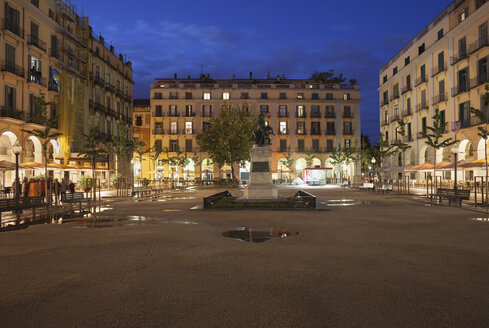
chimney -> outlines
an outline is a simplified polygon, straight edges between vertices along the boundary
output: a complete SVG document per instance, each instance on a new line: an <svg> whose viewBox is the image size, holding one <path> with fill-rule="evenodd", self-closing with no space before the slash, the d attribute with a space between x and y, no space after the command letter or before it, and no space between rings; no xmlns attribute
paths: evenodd
<svg viewBox="0 0 489 328"><path fill-rule="evenodd" d="M249 73L250 76L250 80L254 79L252 77L252 72Z"/></svg>
<svg viewBox="0 0 489 328"><path fill-rule="evenodd" d="M112 45L110 45L110 52L113 53L114 53L114 46Z"/></svg>
<svg viewBox="0 0 489 328"><path fill-rule="evenodd" d="M190 80L191 79L191 75L188 75L188 79Z"/></svg>
<svg viewBox="0 0 489 328"><path fill-rule="evenodd" d="M123 61L123 55L121 54L119 54L119 58L122 63Z"/></svg>
<svg viewBox="0 0 489 328"><path fill-rule="evenodd" d="M104 39L100 34L99 39L100 42L103 46L104 44Z"/></svg>
<svg viewBox="0 0 489 328"><path fill-rule="evenodd" d="M177 73L174 73L174 78L176 81L177 77Z"/></svg>

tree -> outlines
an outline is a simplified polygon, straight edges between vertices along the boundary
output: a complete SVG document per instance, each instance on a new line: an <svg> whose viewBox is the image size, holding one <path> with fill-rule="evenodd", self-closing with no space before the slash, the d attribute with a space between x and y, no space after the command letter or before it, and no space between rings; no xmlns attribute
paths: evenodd
<svg viewBox="0 0 489 328"><path fill-rule="evenodd" d="M398 127L396 131L396 139L393 145L395 147L394 154L398 154L398 158L400 155L400 163L399 163L401 167L404 167L405 163L405 152L412 146L408 143L404 143L404 139L406 136L406 127L407 123L402 119L398 119ZM402 172L400 172L398 176L399 180L398 189L399 194L400 192L400 182L402 178Z"/></svg>
<svg viewBox="0 0 489 328"><path fill-rule="evenodd" d="M313 151L310 150L312 149L307 149L306 152L306 159L305 157L306 162L306 166L307 168L311 168L312 167L312 163L315 156Z"/></svg>
<svg viewBox="0 0 489 328"><path fill-rule="evenodd" d="M361 135L361 144L360 151L359 156L360 154L361 169L367 172L367 168L371 165L372 151L372 146L368 135Z"/></svg>
<svg viewBox="0 0 489 328"><path fill-rule="evenodd" d="M393 155L395 151L395 147L394 145L390 145L386 137L385 139L383 135L384 134L380 133L378 134L379 138L379 142L378 140L374 145L372 153L372 157L376 159L376 163L374 165L373 163L374 171L376 166L380 167L381 168L385 159ZM380 181L382 181L382 177L380 171L377 172L379 182Z"/></svg>
<svg viewBox="0 0 489 328"><path fill-rule="evenodd" d="M112 145L108 144L106 145L109 150L117 155L120 161L121 165L121 173L122 177L126 177L125 172L125 168L129 160L129 156L133 157L132 156L135 149L134 141L129 139L129 128L127 124L122 120L117 121L119 131L118 136L112 136Z"/></svg>
<svg viewBox="0 0 489 328"><path fill-rule="evenodd" d="M98 127L94 123L92 118L89 123L88 134L82 133L83 139L83 143L81 152L79 154L84 156L90 159L92 170L92 179L96 179L96 163L97 159L102 158L106 153L105 149L101 148L100 145L99 132ZM93 199L97 198L96 197L96 188L92 189ZM93 182L92 185L93 188Z"/></svg>
<svg viewBox="0 0 489 328"><path fill-rule="evenodd" d="M48 173L47 167L48 161L48 153L47 151L50 141L62 135L63 134L59 132L55 132L51 131L56 127L58 120L58 116L49 117L47 108L52 102L46 102L45 98L45 94L41 93L40 96L35 98L35 102L41 107L41 113L33 118L33 122L37 124L43 128L39 129L22 129L22 131L37 137L41 140L43 159L44 157L45 180L46 178L45 189L46 200L48 196L47 191L48 185L47 181Z"/></svg>
<svg viewBox="0 0 489 328"><path fill-rule="evenodd" d="M478 135L484 140L485 162L485 201L487 206L489 193L488 189L489 185L488 182L489 174L488 167L487 140L489 137L489 132L488 128L489 124L489 116L487 111L481 110L471 107L470 110L472 114L479 119L482 125L478 127ZM489 104L489 85L485 85L486 92L481 96L485 109Z"/></svg>
<svg viewBox="0 0 489 328"><path fill-rule="evenodd" d="M196 137L199 148L201 152L207 152L212 160L220 167L226 164L231 165L232 179L235 180L234 163L238 164L250 159L250 150L253 144L252 137L257 125L257 115L253 114L249 114L248 107L246 104L236 107L232 107L225 104L221 109L216 117L210 118L210 126Z"/></svg>
<svg viewBox="0 0 489 328"><path fill-rule="evenodd" d="M444 122L438 108L436 107L434 116L432 118L432 126L426 126L425 130L420 132L420 136L425 139L425 144L433 148L433 178L436 182L436 151L443 148L448 147L456 143L456 140L454 140L450 137L443 139L443 136L445 133L448 122Z"/></svg>
<svg viewBox="0 0 489 328"><path fill-rule="evenodd" d="M287 151L283 160L283 164L288 168L286 169L290 171L290 170L293 164L293 160L292 155L290 149L291 149L289 145L287 148Z"/></svg>
<svg viewBox="0 0 489 328"><path fill-rule="evenodd" d="M153 152L152 153L150 156L155 172L156 170L156 162L159 158L160 156L163 151L160 145L155 143L155 145L151 148Z"/></svg>
<svg viewBox="0 0 489 328"><path fill-rule="evenodd" d="M136 157L138 160L141 166L141 173L142 171L142 161L145 160L144 157L144 155L150 152L151 152L152 149L150 148L146 148L146 142L143 140L134 140L133 143L134 143L133 148L134 146L134 152L137 154Z"/></svg>
<svg viewBox="0 0 489 328"><path fill-rule="evenodd" d="M192 155L191 160L192 160L194 164L194 168L196 175L197 173L197 168L200 168L201 166L202 160L196 151L194 151Z"/></svg>
<svg viewBox="0 0 489 328"><path fill-rule="evenodd" d="M331 163L335 166L340 164L342 163L344 159L344 155L342 147L338 144L334 151L332 153L330 157L330 159ZM340 178L342 181L342 171L340 168Z"/></svg>

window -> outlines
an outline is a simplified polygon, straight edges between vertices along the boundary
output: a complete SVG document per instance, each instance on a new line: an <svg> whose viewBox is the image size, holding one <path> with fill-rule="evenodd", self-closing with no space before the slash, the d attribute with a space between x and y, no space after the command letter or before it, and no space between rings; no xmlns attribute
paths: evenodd
<svg viewBox="0 0 489 328"><path fill-rule="evenodd" d="M344 134L347 135L351 135L352 133L352 122L345 122L343 123L344 125Z"/></svg>
<svg viewBox="0 0 489 328"><path fill-rule="evenodd" d="M327 139L326 144L326 151L329 152L333 152L334 150L334 140L330 139Z"/></svg>
<svg viewBox="0 0 489 328"><path fill-rule="evenodd" d="M20 26L20 12L13 7L11 6L7 3L5 3L5 28L10 31L17 35L22 37L22 32Z"/></svg>
<svg viewBox="0 0 489 328"><path fill-rule="evenodd" d="M42 114L42 108L39 102L40 101L40 97L38 97L32 94L31 93L29 98L30 102L30 117L33 118L34 118Z"/></svg>
<svg viewBox="0 0 489 328"><path fill-rule="evenodd" d="M422 117L422 132L425 133L426 133L427 119L426 117Z"/></svg>
<svg viewBox="0 0 489 328"><path fill-rule="evenodd" d="M280 122L279 123L279 133L285 135L283 134L288 134L287 123L288 122L282 121Z"/></svg>
<svg viewBox="0 0 489 328"><path fill-rule="evenodd" d="M190 92L186 92L185 95L185 99L193 99L192 93Z"/></svg>
<svg viewBox="0 0 489 328"><path fill-rule="evenodd" d="M121 90L121 85L120 80L117 80L116 83L116 88L117 90Z"/></svg>
<svg viewBox="0 0 489 328"><path fill-rule="evenodd" d="M393 95L393 99L397 99L399 96L399 85L397 82L393 87L392 93Z"/></svg>
<svg viewBox="0 0 489 328"><path fill-rule="evenodd" d="M203 122L203 131L207 130L207 128L208 130L210 126L210 122Z"/></svg>
<svg viewBox="0 0 489 328"><path fill-rule="evenodd" d="M41 85L42 77L42 73L41 69L42 65L41 60L33 56L29 56L29 75L28 80L29 82L33 82L38 84Z"/></svg>
<svg viewBox="0 0 489 328"><path fill-rule="evenodd" d="M192 139L189 139L185 140L185 151L188 152L192 152L193 150L193 146Z"/></svg>
<svg viewBox="0 0 489 328"><path fill-rule="evenodd" d="M421 65L420 70L420 78L422 82L426 82L426 67L423 63L423 65Z"/></svg>
<svg viewBox="0 0 489 328"><path fill-rule="evenodd" d="M280 152L287 152L287 140L285 139L280 139Z"/></svg>
<svg viewBox="0 0 489 328"><path fill-rule="evenodd" d="M329 105L327 106L326 107L326 118L335 118L335 113L334 106Z"/></svg>
<svg viewBox="0 0 489 328"><path fill-rule="evenodd" d="M388 104L389 101L388 96L388 91L386 91L388 90L384 91L383 96L383 105Z"/></svg>
<svg viewBox="0 0 489 328"><path fill-rule="evenodd" d="M210 100L211 98L211 93L207 92L206 91L203 95L203 99L206 100Z"/></svg>
<svg viewBox="0 0 489 328"><path fill-rule="evenodd" d="M316 105L312 105L314 106L311 106L311 117L315 118L319 118L320 116L320 107Z"/></svg>
<svg viewBox="0 0 489 328"><path fill-rule="evenodd" d="M286 99L287 97L286 98L286 93L285 92L281 92L279 95L279 99Z"/></svg>
<svg viewBox="0 0 489 328"><path fill-rule="evenodd" d="M412 135L411 122L407 123L407 132L408 140L411 141L412 139Z"/></svg>
<svg viewBox="0 0 489 328"><path fill-rule="evenodd" d="M418 47L418 55L422 55L420 54L424 53L425 49L425 45L424 43Z"/></svg>
<svg viewBox="0 0 489 328"><path fill-rule="evenodd" d="M306 133L305 126L305 122L297 122L297 127L296 134L302 135Z"/></svg>
<svg viewBox="0 0 489 328"><path fill-rule="evenodd" d="M319 98L319 94L317 93L312 93L311 98L311 99L316 100L320 99Z"/></svg>
<svg viewBox="0 0 489 328"><path fill-rule="evenodd" d="M459 119L462 128L465 127L469 126L470 122L470 102L469 101L459 104Z"/></svg>
<svg viewBox="0 0 489 328"><path fill-rule="evenodd" d="M397 118L399 117L399 106L397 103L394 107L394 117Z"/></svg>
<svg viewBox="0 0 489 328"><path fill-rule="evenodd" d="M269 112L269 106L267 105L260 105L260 112L264 114L268 114Z"/></svg>
<svg viewBox="0 0 489 328"><path fill-rule="evenodd" d="M459 39L458 44L458 48L459 54L458 59L461 59L466 57L466 37L462 37L464 38Z"/></svg>
<svg viewBox="0 0 489 328"><path fill-rule="evenodd" d="M109 85L110 85L111 81L111 77L110 74L107 74L106 77L106 84Z"/></svg>
<svg viewBox="0 0 489 328"><path fill-rule="evenodd" d="M141 125L142 127L142 116L140 115L139 114L136 118L136 126L140 127Z"/></svg>
<svg viewBox="0 0 489 328"><path fill-rule="evenodd" d="M468 74L468 67L458 71L458 93L462 93L463 92L468 91L469 87Z"/></svg>
<svg viewBox="0 0 489 328"><path fill-rule="evenodd" d="M437 33L437 40L440 40L442 37L443 39L444 33L443 27L442 29L440 29Z"/></svg>
<svg viewBox="0 0 489 328"><path fill-rule="evenodd" d="M311 122L311 134L314 135L320 135L321 133L320 122Z"/></svg>
<svg viewBox="0 0 489 328"><path fill-rule="evenodd" d="M445 110L440 110L440 113L439 111L441 118L441 126L442 126L446 123L446 119Z"/></svg>
<svg viewBox="0 0 489 328"><path fill-rule="evenodd" d="M326 125L326 131L327 129L326 134L329 135L335 135L335 122L327 122Z"/></svg>
<svg viewBox="0 0 489 328"><path fill-rule="evenodd" d="M108 110L112 109L111 104L111 99L109 95L107 98L107 100L106 105Z"/></svg>
<svg viewBox="0 0 489 328"><path fill-rule="evenodd" d="M178 122L174 121L173 121L171 122L170 123L170 134L177 134L178 132Z"/></svg>
<svg viewBox="0 0 489 328"><path fill-rule="evenodd" d="M443 51L438 54L438 72L440 72L444 70L445 62L444 57L444 53Z"/></svg>
<svg viewBox="0 0 489 328"><path fill-rule="evenodd" d="M384 75L383 78L383 83L386 83L387 81L387 75Z"/></svg>
<svg viewBox="0 0 489 328"><path fill-rule="evenodd" d="M16 48L13 46L7 43L5 43L5 63L6 69L7 71L15 73L16 69Z"/></svg>
<svg viewBox="0 0 489 328"><path fill-rule="evenodd" d="M393 69L393 75L397 74L398 70L397 66L396 65Z"/></svg>
<svg viewBox="0 0 489 328"><path fill-rule="evenodd" d="M211 106L209 105L204 105L203 108L203 115L201 116L206 117L211 117Z"/></svg>
<svg viewBox="0 0 489 328"><path fill-rule="evenodd" d="M301 99L300 100L304 99L304 93L297 93L297 99Z"/></svg>
<svg viewBox="0 0 489 328"><path fill-rule="evenodd" d="M154 147L156 149L162 149L162 140L155 140Z"/></svg>
<svg viewBox="0 0 489 328"><path fill-rule="evenodd" d="M170 97L168 98L173 99L178 99L178 92L170 92Z"/></svg>
<svg viewBox="0 0 489 328"><path fill-rule="evenodd" d="M326 93L326 100L333 100L333 94L331 93Z"/></svg>
<svg viewBox="0 0 489 328"><path fill-rule="evenodd" d="M185 108L185 115L188 117L193 116L193 114L192 105L186 105Z"/></svg>
<svg viewBox="0 0 489 328"><path fill-rule="evenodd" d="M350 93L344 93L343 100L351 100L351 98Z"/></svg>
<svg viewBox="0 0 489 328"><path fill-rule="evenodd" d="M169 115L170 117L174 117L178 116L177 109L177 105L169 105Z"/></svg>
<svg viewBox="0 0 489 328"><path fill-rule="evenodd" d="M288 117L287 109L287 105L279 105L279 117Z"/></svg>
<svg viewBox="0 0 489 328"><path fill-rule="evenodd" d="M6 110L10 112L10 114L13 114L15 110L16 113L16 89L11 87L7 85L5 85L5 104Z"/></svg>
<svg viewBox="0 0 489 328"><path fill-rule="evenodd" d="M385 133L385 141L388 141L389 140L388 136L389 138L389 133L387 130Z"/></svg>
<svg viewBox="0 0 489 328"><path fill-rule="evenodd" d="M407 66L410 62L410 56L407 56L405 59L405 66Z"/></svg>
<svg viewBox="0 0 489 328"><path fill-rule="evenodd" d="M312 152L319 152L319 140L317 139L312 139Z"/></svg>
<svg viewBox="0 0 489 328"><path fill-rule="evenodd" d="M162 122L155 122L155 129L154 134L159 135L163 134L163 131Z"/></svg>
<svg viewBox="0 0 489 328"><path fill-rule="evenodd" d="M59 44L58 37L55 35L51 35L51 41L50 56L55 58L59 58Z"/></svg>
<svg viewBox="0 0 489 328"><path fill-rule="evenodd" d="M409 114L411 111L411 98L407 98L406 103L406 109L408 112Z"/></svg>
<svg viewBox="0 0 489 328"><path fill-rule="evenodd" d="M193 132L193 123L191 122L185 122L185 133L189 135L191 135Z"/></svg>
<svg viewBox="0 0 489 328"><path fill-rule="evenodd" d="M305 150L304 143L304 139L298 139L298 152L304 152Z"/></svg>
<svg viewBox="0 0 489 328"><path fill-rule="evenodd" d="M296 109L296 117L300 118L304 118L306 117L305 110L305 106L303 105L298 105Z"/></svg>
<svg viewBox="0 0 489 328"><path fill-rule="evenodd" d="M385 110L384 113L384 124L387 124L388 120L388 110Z"/></svg>
<svg viewBox="0 0 489 328"><path fill-rule="evenodd" d="M344 148L349 149L351 148L351 140L349 139L345 139L344 142Z"/></svg>
<svg viewBox="0 0 489 328"><path fill-rule="evenodd" d="M163 117L162 108L162 106L161 105L157 105L155 108L155 117Z"/></svg>
<svg viewBox="0 0 489 328"><path fill-rule="evenodd" d="M162 94L161 92L155 92L154 97L154 99L163 99Z"/></svg>
<svg viewBox="0 0 489 328"><path fill-rule="evenodd" d="M178 152L179 148L178 147L178 141L176 140L170 140L170 152Z"/></svg>
<svg viewBox="0 0 489 328"><path fill-rule="evenodd" d="M230 93L228 92L224 92L223 95L223 100L229 100L230 98Z"/></svg>
<svg viewBox="0 0 489 328"><path fill-rule="evenodd" d="M476 7L477 10L479 8L487 2L487 0L477 0L475 1Z"/></svg>
<svg viewBox="0 0 489 328"><path fill-rule="evenodd" d="M445 101L445 82L444 80L440 80L439 83L439 101Z"/></svg>
<svg viewBox="0 0 489 328"><path fill-rule="evenodd" d="M351 111L351 107L349 106L344 106L343 117L346 118L351 118L352 116Z"/></svg>
<svg viewBox="0 0 489 328"><path fill-rule="evenodd" d="M468 14L468 8L464 8L458 15L458 20L460 24L462 22L467 18Z"/></svg>
<svg viewBox="0 0 489 328"><path fill-rule="evenodd" d="M411 88L411 77L412 76L408 75L406 77L406 90L410 90Z"/></svg>
<svg viewBox="0 0 489 328"><path fill-rule="evenodd" d="M268 94L266 92L262 92L261 95L261 99L268 99Z"/></svg>
<svg viewBox="0 0 489 328"><path fill-rule="evenodd" d="M249 95L248 92L242 92L241 95L241 99L249 99Z"/></svg>

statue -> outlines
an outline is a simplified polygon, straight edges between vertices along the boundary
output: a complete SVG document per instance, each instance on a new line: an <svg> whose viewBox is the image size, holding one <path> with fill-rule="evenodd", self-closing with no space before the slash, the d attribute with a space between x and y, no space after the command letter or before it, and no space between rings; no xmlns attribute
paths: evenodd
<svg viewBox="0 0 489 328"><path fill-rule="evenodd" d="M270 126L266 125L265 120L265 115L264 113L260 113L258 120L259 129L254 132L253 137L256 145L261 146L267 146L271 145L271 141L270 134L274 135L273 130Z"/></svg>

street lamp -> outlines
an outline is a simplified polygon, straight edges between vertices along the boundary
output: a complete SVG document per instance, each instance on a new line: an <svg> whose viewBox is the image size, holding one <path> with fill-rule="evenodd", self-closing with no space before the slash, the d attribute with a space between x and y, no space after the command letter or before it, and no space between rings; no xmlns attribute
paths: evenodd
<svg viewBox="0 0 489 328"><path fill-rule="evenodd" d="M457 180L457 157L459 150L459 148L457 147L453 147L452 150L451 150L454 155L454 188L456 194L458 189Z"/></svg>
<svg viewBox="0 0 489 328"><path fill-rule="evenodd" d="M17 205L19 203L20 189L19 168L19 155L22 151L22 146L18 143L17 139L14 145L13 145L11 150L14 154L16 159L15 174L15 195ZM18 209L16 212L18 219L20 213Z"/></svg>

